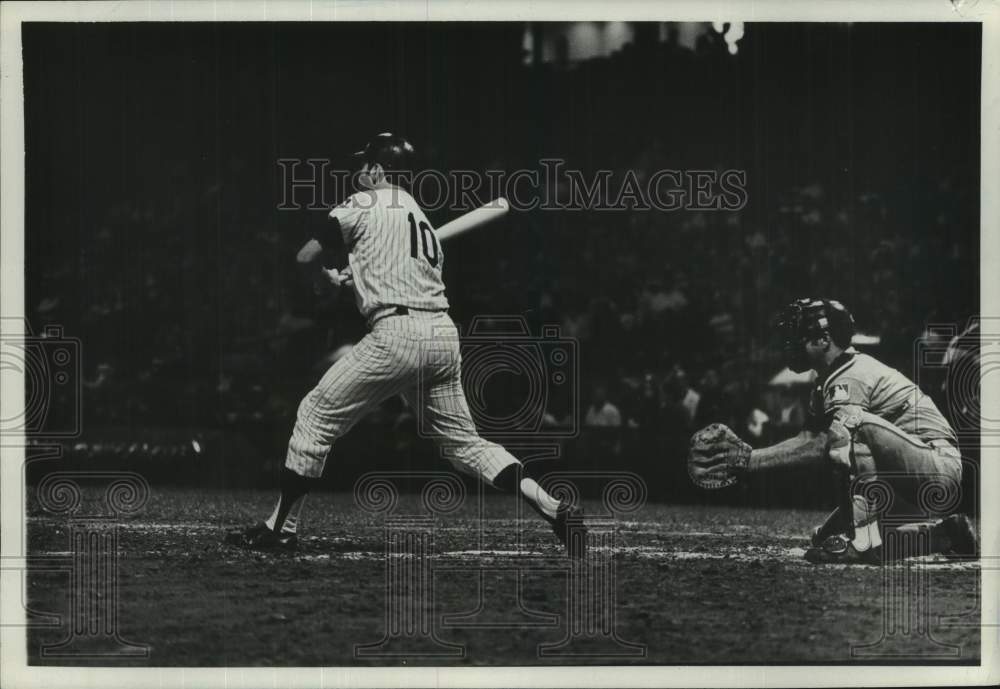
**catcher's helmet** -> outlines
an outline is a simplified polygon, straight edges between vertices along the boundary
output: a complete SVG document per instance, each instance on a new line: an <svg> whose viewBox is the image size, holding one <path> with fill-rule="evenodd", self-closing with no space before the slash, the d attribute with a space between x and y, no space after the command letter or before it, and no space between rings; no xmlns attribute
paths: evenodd
<svg viewBox="0 0 1000 689"><path fill-rule="evenodd" d="M780 317L778 326L786 349L795 347L807 340L826 334L838 346L844 348L849 346L855 331L854 320L850 313L839 301L813 298L803 298L795 301L785 307Z"/></svg>
<svg viewBox="0 0 1000 689"><path fill-rule="evenodd" d="M377 135L369 141L361 151L356 152L354 156L361 159L370 165L378 163L386 171L412 170L415 150L411 143L404 137L386 132Z"/></svg>

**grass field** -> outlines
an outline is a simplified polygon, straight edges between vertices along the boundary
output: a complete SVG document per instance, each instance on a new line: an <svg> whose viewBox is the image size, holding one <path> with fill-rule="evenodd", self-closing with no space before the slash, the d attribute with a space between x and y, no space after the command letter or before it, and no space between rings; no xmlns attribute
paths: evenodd
<svg viewBox="0 0 1000 689"><path fill-rule="evenodd" d="M43 613L62 615L62 625L28 629L29 663L54 665L231 666L654 664L922 662L977 663L979 656L979 563L925 560L906 567L914 594L910 598L888 595L882 567L811 566L800 558L811 527L824 517L818 512L648 505L615 525L613 532L596 533L590 564L569 564L546 526L529 514L519 531L512 501L490 494L482 517L468 505L433 521L386 524L381 516L359 511L351 494L321 494L309 497L299 552L289 557L248 553L221 544L223 532L261 518L272 506L272 493L156 489L140 513L118 523L118 591L82 594L72 603L69 572L29 569L27 603L41 621ZM69 657L39 650L67 639L73 618L87 636L73 647L114 648L99 612L105 596L116 601L119 638L146 646L146 656ZM65 562L72 549L72 523L30 506L27 553L37 558ZM386 554L386 538L395 529L409 529L432 541L425 557ZM888 626L883 606L890 600L904 600L911 616ZM419 513L419 498L404 496L395 514ZM877 642L888 628L887 641L865 651L856 647ZM390 627L400 631L380 646Z"/></svg>

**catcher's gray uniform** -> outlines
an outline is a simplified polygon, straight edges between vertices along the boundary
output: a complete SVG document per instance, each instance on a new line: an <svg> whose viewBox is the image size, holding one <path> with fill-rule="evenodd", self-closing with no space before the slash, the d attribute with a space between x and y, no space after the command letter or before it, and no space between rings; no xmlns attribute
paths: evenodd
<svg viewBox="0 0 1000 689"><path fill-rule="evenodd" d="M367 319L371 331L352 350L333 365L300 404L286 459L286 466L304 477L320 477L332 444L366 414L386 399L402 393L420 420L419 427L430 429L446 457L458 468L491 482L502 469L518 461L499 445L480 438L472 420L461 383L461 362L457 329L447 313L448 304L441 276L444 254L431 226L411 195L396 186L357 193L330 213L348 250L359 310Z"/></svg>
<svg viewBox="0 0 1000 689"><path fill-rule="evenodd" d="M854 446L859 475L898 477L903 475L917 479L945 478L959 484L963 466L954 432L933 401L902 373L883 364L872 357L849 348L835 364L829 375L817 383L811 401L808 425L815 429L829 427L830 421L837 420L851 431L861 430Z"/></svg>

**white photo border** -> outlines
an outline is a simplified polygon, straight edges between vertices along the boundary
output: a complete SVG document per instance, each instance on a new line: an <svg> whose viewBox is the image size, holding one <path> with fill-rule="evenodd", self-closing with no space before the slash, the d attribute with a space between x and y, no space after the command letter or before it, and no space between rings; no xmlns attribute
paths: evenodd
<svg viewBox="0 0 1000 689"><path fill-rule="evenodd" d="M374 0L370 1L228 0L139 0L120 2L5 2L0 5L0 78L0 314L11 317L24 316L24 120L21 39L21 23L31 21L93 22L318 21L512 21L577 20L803 22L970 22L982 24L981 215L981 310L1000 303L1000 196L1000 4L995 0L752 0L604 1L512 0L484 4L457 0ZM9 687L221 687L452 687L743 686L747 687L975 685L996 684L1000 617L997 570L982 566L982 621L996 621L981 627L981 666L699 666L589 667L229 668L103 668L26 666L26 627L0 626L0 686ZM26 528L21 487L24 447L13 438L0 447L0 512L2 560L19 557ZM0 621L4 626L24 621L22 573L0 569ZM981 499L982 562L999 562L998 501ZM1000 495L997 447L982 447L980 495ZM24 407L24 385L6 378L0 394L0 418L10 418ZM1000 385L995 375L983 380L982 409L1000 409Z"/></svg>

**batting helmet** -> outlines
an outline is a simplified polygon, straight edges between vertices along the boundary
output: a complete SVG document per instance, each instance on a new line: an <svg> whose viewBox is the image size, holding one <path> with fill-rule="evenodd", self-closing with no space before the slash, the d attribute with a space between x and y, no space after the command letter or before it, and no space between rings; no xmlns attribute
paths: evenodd
<svg viewBox="0 0 1000 689"><path fill-rule="evenodd" d="M804 342L826 334L833 343L842 348L848 347L855 332L854 320L850 313L839 301L813 298L801 298L786 306L780 315L778 325L785 350L796 359Z"/></svg>
<svg viewBox="0 0 1000 689"><path fill-rule="evenodd" d="M386 171L412 170L415 154L415 150L411 143L404 137L387 132L377 135L369 141L361 151L356 152L354 156L361 159L370 165L378 164Z"/></svg>

